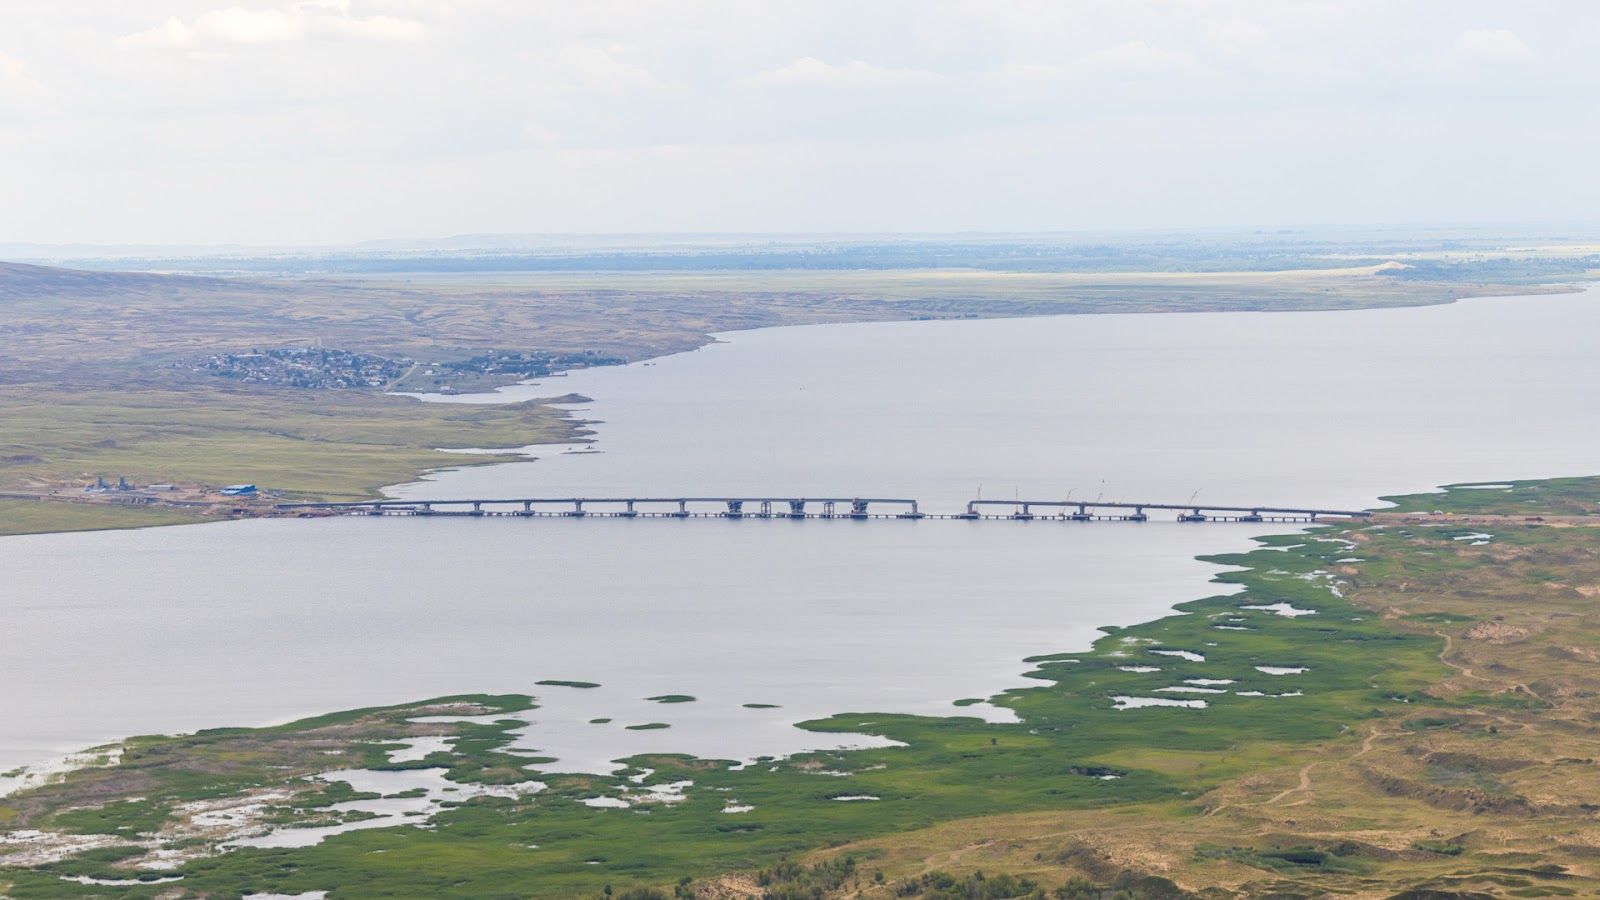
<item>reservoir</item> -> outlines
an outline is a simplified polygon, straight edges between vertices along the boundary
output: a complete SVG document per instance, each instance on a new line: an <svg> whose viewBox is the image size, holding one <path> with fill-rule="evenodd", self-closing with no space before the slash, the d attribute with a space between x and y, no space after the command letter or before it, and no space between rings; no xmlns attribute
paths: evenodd
<svg viewBox="0 0 1600 900"><path fill-rule="evenodd" d="M1037 522L336 518L0 538L0 770L124 735L283 721L301 715L465 692L525 692L541 698L522 743L560 758L556 768L603 770L611 759L647 750L736 758L851 742L849 736L807 734L792 723L841 711L984 714L951 704L1022 684L1026 656L1086 647L1101 625L1143 622L1213 590L1196 555L1248 549L1251 536L1284 526ZM595 399L574 414L597 422L593 453L530 447L537 460L450 470L388 491L394 497L774 495L917 497L927 512L954 512L975 496L1350 507L1441 484L1600 472L1599 294L1475 299L1439 307L1351 312L1118 315L802 327L731 334L696 352L623 367L590 370L454 402L491 402L575 392ZM536 686L543 678L599 682L594 690ZM695 702L660 705L643 698L690 694ZM632 732L623 726L651 721L671 728Z"/></svg>

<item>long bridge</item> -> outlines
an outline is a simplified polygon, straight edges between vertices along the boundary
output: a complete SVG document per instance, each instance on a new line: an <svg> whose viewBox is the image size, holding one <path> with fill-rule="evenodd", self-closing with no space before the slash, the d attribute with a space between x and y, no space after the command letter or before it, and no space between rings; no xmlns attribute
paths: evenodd
<svg viewBox="0 0 1600 900"><path fill-rule="evenodd" d="M1372 514L1366 511L1287 507L1062 500L971 500L960 513L925 513L916 499L861 497L633 497L487 498L283 503L274 508L285 513L366 515L665 518L772 519L926 519L1048 521L1150 521L1149 511L1174 512L1178 522L1317 522L1321 517L1364 518Z"/></svg>
<svg viewBox="0 0 1600 900"><path fill-rule="evenodd" d="M1256 506L1235 506L1200 504L1140 503L1104 501L1042 500L977 500L969 501L962 519L999 518L1020 520L1049 519L1076 521L1112 520L1141 522L1150 520L1147 510L1174 511L1179 522L1315 522L1320 517L1367 518L1371 512L1306 508ZM984 514L984 508L1012 509L1010 513ZM1038 509L1054 511L1034 512Z"/></svg>

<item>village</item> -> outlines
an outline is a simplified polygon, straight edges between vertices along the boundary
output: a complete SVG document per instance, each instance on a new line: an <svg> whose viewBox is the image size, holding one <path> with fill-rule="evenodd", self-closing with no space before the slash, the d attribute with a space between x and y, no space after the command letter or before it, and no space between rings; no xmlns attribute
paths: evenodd
<svg viewBox="0 0 1600 900"><path fill-rule="evenodd" d="M496 384L544 376L567 370L627 363L627 359L591 351L569 352L489 350L465 359L422 363L412 360L324 347L292 347L210 355L201 360L176 365L178 369L253 385L332 390L365 389L455 392L465 385Z"/></svg>

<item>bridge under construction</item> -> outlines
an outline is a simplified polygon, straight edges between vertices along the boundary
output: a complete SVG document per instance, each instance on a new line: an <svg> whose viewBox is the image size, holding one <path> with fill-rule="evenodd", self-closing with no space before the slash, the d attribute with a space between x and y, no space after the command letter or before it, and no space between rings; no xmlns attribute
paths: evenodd
<svg viewBox="0 0 1600 900"><path fill-rule="evenodd" d="M919 520L923 519L1093 522L1098 521L1144 522L1168 513L1177 522L1313 523L1322 518L1370 518L1370 511L1267 506L1068 500L971 500L960 513L927 513L915 499L864 497L570 497L566 498L488 498L284 503L274 507L283 513L393 516L504 516L529 518L563 518L772 519Z"/></svg>

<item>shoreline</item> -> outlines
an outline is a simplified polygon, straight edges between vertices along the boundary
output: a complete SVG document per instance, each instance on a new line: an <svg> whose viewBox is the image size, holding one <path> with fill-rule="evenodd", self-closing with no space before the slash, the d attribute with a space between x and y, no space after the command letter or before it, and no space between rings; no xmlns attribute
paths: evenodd
<svg viewBox="0 0 1600 900"><path fill-rule="evenodd" d="M1248 566L1220 560L1242 557L1261 549L1283 549L1279 546L1320 528L1354 525L1363 520L1338 519L1315 523L1295 524L1281 523L1282 530L1250 533L1242 546L1254 548L1220 554L1203 554L1193 557L1197 561L1216 564L1217 568L1206 585L1227 585L1235 583L1229 576L1249 571ZM1028 666L1049 662L1059 658L1094 652L1094 645L1112 635L1157 623L1181 614L1179 608L1208 598L1173 601L1164 613L1156 618L1127 625L1101 625L1096 630L1107 635L1080 649L1063 649L1013 660L1022 665L1018 673L1023 679L1037 676ZM1373 518L1365 521L1371 524L1449 522L1492 524L1495 517L1439 518L1422 512L1400 512L1392 510L1373 510ZM94 752L117 748L131 737L122 736L83 747L64 748L58 753L35 764L25 764L0 773L0 777L17 772L23 773L66 759L91 756ZM160 737L182 737L217 728L269 729L283 727L300 720L346 714L345 710L310 711L278 717L268 722L243 726L219 725L201 727L192 732L174 732ZM969 708L977 704L998 708L996 701L1021 688L1008 688L985 698L953 698L950 703L957 708ZM534 683L549 686L600 687L596 684L545 680ZM1572 517L1571 524L1600 524L1600 513L1593 517ZM807 724L829 720L796 720L788 724L804 729ZM923 713L873 713L885 716L928 716ZM1211 595L1210 599L1237 597L1236 593ZM1449 488L1447 484L1437 489L1442 493ZM433 700L419 700L412 703L429 703ZM1551 524L1569 524L1552 519ZM410 705L401 701L393 706ZM802 750L800 754L820 751ZM0 790L0 799L7 794Z"/></svg>
<svg viewBox="0 0 1600 900"><path fill-rule="evenodd" d="M1593 283L1570 280L1530 285L1464 285L1439 297L1417 296L1404 303L1339 303L1337 296L1323 305L1292 308L1191 309L1039 309L986 311L973 315L913 316L895 308L900 301L883 301L882 308L895 314L862 319L842 316L819 322L783 322L701 334L691 347L669 347L640 357L627 365L652 365L660 359L704 348L728 336L777 328L865 323L886 324L920 320L963 321L1085 315L1190 315L1220 312L1323 312L1421 308L1448 305L1476 299L1492 299L1583 292ZM478 446L506 457L434 461L411 467L401 480L353 486L341 485L337 491L272 484L296 496L325 499L335 495L381 500L388 490L415 483L441 471L506 462L526 462L528 456L517 452L529 447L567 444L594 434L569 410L560 408L567 397L499 398L497 393L527 383L515 380L492 391L443 395L385 394L380 397L399 396L428 407L474 407L499 411L523 402L549 414L561 433L530 442L526 434L505 439L503 446L491 441L475 441ZM173 508L163 512L181 517L167 521L131 523L125 510L108 511L93 503L71 503L64 514L80 521L67 528L45 526L7 529L5 520L0 517L0 536L146 527L206 522L208 517ZM414 451L396 448L394 454L415 455ZM1493 292L1473 293L1469 289L1490 287ZM440 440L434 446L444 446L453 442ZM284 394L303 401L308 397ZM532 380L537 384L553 376ZM481 430L469 424L468 431ZM27 493L13 488L10 493Z"/></svg>
<svg viewBox="0 0 1600 900"><path fill-rule="evenodd" d="M127 743L149 737L161 740L193 738L209 731L267 731L292 727L298 722L348 716L366 709L400 709L438 704L449 698L432 698L345 710L320 711L286 715L265 723L245 726L219 725L202 727L192 731L153 735L124 736L73 749L65 749L36 763L18 766L0 773L0 782L9 776L19 781L8 788L0 784L0 801L10 793L40 787L31 781L36 770L41 777L48 778L94 768L96 757L120 758ZM1042 669L1065 658L1095 653L1098 645L1121 634L1187 615L1179 610L1186 605L1211 600L1240 600L1242 592L1213 594L1206 598L1175 601L1157 618L1124 626L1104 625L1096 629L1103 634L1081 649L1063 649L1013 660L1022 686L1006 689L985 698L948 698L954 710L947 718L997 725L1015 724L1017 720L983 720L960 712L978 704L1015 713L1009 707L996 703L1017 693L1034 689L1026 679L1039 679ZM1291 542L1318 526L1298 525L1286 530L1252 534L1245 543L1259 546L1239 553L1205 554L1195 557L1197 561L1218 563L1218 568L1206 584L1223 586L1235 583L1231 576L1250 571L1249 566L1223 560L1241 557L1274 544ZM840 716L857 716L861 714L840 714L830 718L794 720L788 725L817 734L835 731L833 725ZM548 689L560 687L602 687L595 683L545 679L531 683ZM867 713L879 719L931 719L936 717L926 713ZM793 752L793 758L818 754L860 752L849 747L838 750L808 749ZM627 757L621 757L614 775L628 771ZM767 757L757 757L736 761L743 766ZM631 728L665 728L670 726L655 723ZM529 695L529 710L537 709L536 697ZM759 709L766 704L747 704L748 708ZM469 696L522 696L485 694ZM647 698L659 702L663 698Z"/></svg>
<svg viewBox="0 0 1600 900"><path fill-rule="evenodd" d="M1278 767L1289 748L1327 747L1314 760L1360 742L1357 756L1371 752L1375 733L1348 730L1376 703L1398 708L1433 703L1423 689L1442 676L1451 644L1426 617L1414 624L1345 598L1385 571L1405 521L1429 534L1430 546L1476 557L1485 552L1461 540L1492 518L1494 544L1527 531L1537 547L1539 527L1559 535L1580 522L1558 522L1553 502L1539 523L1482 509L1483 491L1407 494L1389 521L1331 525L1255 537L1253 550L1207 557L1230 568L1212 581L1243 590L1182 602L1157 620L1105 631L1092 648L1027 657L1034 685L1000 691L988 700L1019 715L1018 723L984 722L968 717L847 712L801 724L818 733L866 733L897 742L893 748L840 749L761 758L762 765L654 754L624 758L625 767L607 778L539 770L538 803L505 807L501 813L559 830L582 824L581 853L604 858L609 846L634 846L655 832L653 817L725 819L728 808L744 822L788 822L804 808L815 821L802 830L817 849L844 841L897 841L905 821L956 822L967 815L1035 815L1054 809L1079 809L1081 817L1210 795L1251 772ZM469 786L525 750L516 739L539 700L504 697L490 723L453 725L448 717L419 731L405 724L405 741L362 732L366 766L385 770L442 767ZM358 709L262 729L222 729L173 737L127 738L116 745L138 758L163 745L181 755L270 735L307 732L369 712ZM333 865L349 846L358 854L425 840L406 829L380 828L304 849L304 889L318 889L317 865ZM1576 485L1583 509L1597 479L1507 481L1510 505ZM604 871L550 870L541 882L556 895L599 878L638 878ZM721 861L725 853L675 830L669 841L693 843L666 852ZM411 713L477 695L394 705L387 728L411 722ZM1195 756L1210 762L1194 773L1163 769L1151 753ZM73 772L42 791L67 791L72 781L115 776L116 764ZM236 850L205 869L211 879L245 875ZM1001 763L1016 768L1016 786L975 777ZM434 742L402 764L386 754L419 739ZM1236 804L1214 798L1199 807L1204 817L1217 817ZM506 772L487 782L515 787L529 776ZM311 769L345 769L350 757L338 757ZM616 819L616 810L630 807L652 815ZM956 757L938 749L951 743L972 748ZM454 819L439 808L429 815L447 828ZM657 697L650 700L694 703L691 697ZM1157 722L1166 730L1151 733L1140 722ZM1595 527L1599 518L1591 511L1580 524ZM196 879L192 870L161 870Z"/></svg>

